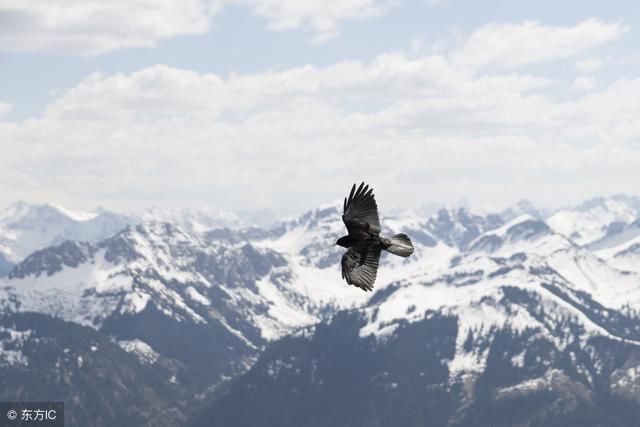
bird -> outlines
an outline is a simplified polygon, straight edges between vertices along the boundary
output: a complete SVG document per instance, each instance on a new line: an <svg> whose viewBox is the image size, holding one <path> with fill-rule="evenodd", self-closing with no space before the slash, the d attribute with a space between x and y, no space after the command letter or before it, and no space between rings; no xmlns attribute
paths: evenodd
<svg viewBox="0 0 640 427"><path fill-rule="evenodd" d="M363 182L357 188L355 183L351 189L349 196L344 199L342 219L346 227L348 234L339 238L335 244L348 249L343 255L341 261L342 278L349 284L357 287L365 291L372 291L377 274L381 251L385 250L393 254L403 257L408 257L413 253L414 247L409 237L403 233L397 234L391 237L382 237L377 205L372 189Z"/></svg>

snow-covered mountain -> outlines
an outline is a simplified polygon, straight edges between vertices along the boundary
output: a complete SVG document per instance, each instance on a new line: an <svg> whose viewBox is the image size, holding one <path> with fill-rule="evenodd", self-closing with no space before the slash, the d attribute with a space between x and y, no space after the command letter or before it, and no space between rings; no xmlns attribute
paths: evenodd
<svg viewBox="0 0 640 427"><path fill-rule="evenodd" d="M15 264L23 260L35 251L70 240L95 243L112 236L126 227L144 222L168 222L194 235L201 235L214 230L218 232L223 229L239 229L260 226L270 226L275 223L274 215L271 211L238 213L211 209L190 209L167 210L152 208L137 212L117 213L101 209L94 212L86 212L70 210L54 204L31 204L19 201L0 211L0 276L8 273Z"/></svg>
<svg viewBox="0 0 640 427"><path fill-rule="evenodd" d="M61 243L66 240L74 240L94 242L110 237L128 225L137 222L136 218L103 210L93 213L74 211L52 204L35 205L22 202L16 202L0 212L0 265L3 261L13 264L21 261L36 250Z"/></svg>
<svg viewBox="0 0 640 427"><path fill-rule="evenodd" d="M299 389L302 401L336 393L347 386L328 369L343 360L354 360L353 366L342 374L358 391L374 385L370 405L376 409L392 390L426 386L444 405L434 410L450 424L464 424L491 405L517 398L536 408L539 421L550 415L536 406L544 389L551 393L541 401L562 406L573 400L575 408L608 414L601 400L632 399L624 414L640 414L636 392L640 385L640 341L640 238L636 199L617 196L546 214L525 202L498 214L469 208L441 209L428 216L419 209L382 215L383 234L405 232L415 240L415 255L406 259L383 254L375 291L369 294L347 285L340 279L339 262L343 250L333 245L344 230L338 203L321 207L270 228L251 227L239 217L229 217L181 212L176 216L152 211L107 237L58 241L23 258L0 283L0 309L7 316L28 316L32 313L85 328L108 339L142 366L152 367L163 382L163 398L175 393L198 400L216 398L202 413L229 421L225 425L255 425L237 405L254 405L253 416L276 417L266 425L296 425L268 412L270 408L288 406L284 390ZM0 346L0 372L30 369L34 355L23 346L32 338L30 330L5 322L7 332ZM389 414L374 412L353 425L378 425ZM316 425L349 424L347 414L329 420L317 413ZM95 221L97 216L75 216L75 222ZM175 419L186 419L188 408L181 407ZM321 342L327 349L320 357L314 354ZM407 365L407 371L399 372L397 364ZM368 356L372 364L357 361ZM501 379L496 370L509 373ZM269 406L258 403L273 398Z"/></svg>
<svg viewBox="0 0 640 427"><path fill-rule="evenodd" d="M214 229L227 228L233 229L244 228L255 225L245 220L239 213L227 211L219 211L211 209L187 209L169 210L165 209L151 208L144 211L138 215L141 222L167 222L177 226L189 233L198 235Z"/></svg>
<svg viewBox="0 0 640 427"><path fill-rule="evenodd" d="M546 221L553 229L571 239L576 243L582 245L591 244L605 238L618 233L623 228L640 217L640 198L621 195L605 198L597 198L586 201L575 207L562 209L552 214Z"/></svg>
<svg viewBox="0 0 640 427"><path fill-rule="evenodd" d="M522 215L471 240L468 250L451 256L448 263L424 269L403 265L404 278L390 282L386 279L365 304L274 344L250 371L221 391L208 407L193 418L192 425L207 425L207 420L222 419L229 425L346 425L513 425L517 418L517 425L628 425L640 412L640 320L640 276L635 272L619 270L530 215Z"/></svg>

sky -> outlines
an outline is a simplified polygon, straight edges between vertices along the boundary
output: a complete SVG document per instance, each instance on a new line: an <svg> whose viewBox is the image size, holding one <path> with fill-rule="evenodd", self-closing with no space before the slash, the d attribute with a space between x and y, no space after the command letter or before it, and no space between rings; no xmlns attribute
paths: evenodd
<svg viewBox="0 0 640 427"><path fill-rule="evenodd" d="M55 203L74 209L91 210L100 206L118 211L148 207L302 211L343 198L353 182L368 181L386 210L457 201L502 208L524 198L542 206L564 205L600 195L640 193L640 6L634 1L377 0L0 0L0 208L18 200Z"/></svg>

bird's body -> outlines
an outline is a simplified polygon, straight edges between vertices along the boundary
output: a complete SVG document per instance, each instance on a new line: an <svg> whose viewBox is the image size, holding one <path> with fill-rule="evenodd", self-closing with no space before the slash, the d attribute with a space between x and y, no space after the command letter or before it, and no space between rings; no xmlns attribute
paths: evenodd
<svg viewBox="0 0 640 427"><path fill-rule="evenodd" d="M348 249L342 257L342 275L348 284L356 286L366 291L372 290L376 278L381 250L385 250L399 256L408 257L413 253L413 246L409 237L404 234L398 234L392 237L384 237L380 236L381 231L377 207L373 191L363 181L357 189L355 183L352 188L349 197L344 199L343 214L342 218L349 234L342 237L335 243Z"/></svg>

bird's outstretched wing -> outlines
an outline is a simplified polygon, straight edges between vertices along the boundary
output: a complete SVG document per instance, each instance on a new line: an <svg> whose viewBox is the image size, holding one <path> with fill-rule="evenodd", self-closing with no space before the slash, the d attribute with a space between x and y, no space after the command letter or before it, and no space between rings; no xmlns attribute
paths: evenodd
<svg viewBox="0 0 640 427"><path fill-rule="evenodd" d="M381 230L380 225L377 205L373 193L373 189L363 183L356 189L355 183L351 190L349 197L344 199L343 212L342 218L349 233L354 234L361 230L370 231L374 233L379 234Z"/></svg>
<svg viewBox="0 0 640 427"><path fill-rule="evenodd" d="M346 280L348 284L356 286L366 291L371 291L376 280L377 270L379 262L381 249L379 245L371 244L367 246L363 245L356 247L350 247L344 254L341 261L342 267L342 277Z"/></svg>

